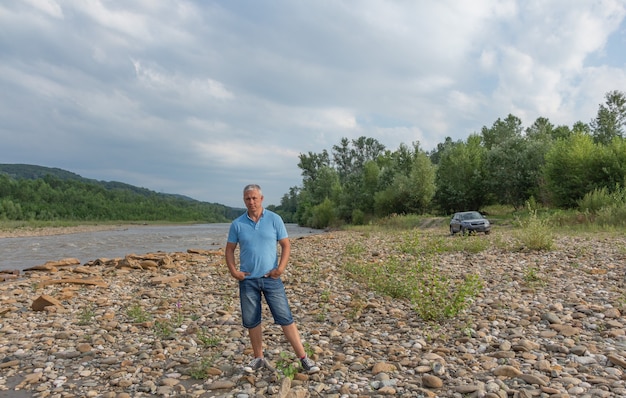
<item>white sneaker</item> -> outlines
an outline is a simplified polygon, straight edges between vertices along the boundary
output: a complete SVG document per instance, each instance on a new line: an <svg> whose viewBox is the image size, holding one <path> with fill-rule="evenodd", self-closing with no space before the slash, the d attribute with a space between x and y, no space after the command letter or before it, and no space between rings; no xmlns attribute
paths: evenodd
<svg viewBox="0 0 626 398"><path fill-rule="evenodd" d="M320 368L316 365L314 361L312 360L307 356L303 357L305 358L300 359L300 362L302 366L303 370L311 374L316 373L320 371Z"/></svg>
<svg viewBox="0 0 626 398"><path fill-rule="evenodd" d="M255 371L265 367L266 363L265 359L261 357L262 358L254 358L248 365L243 368L245 372L250 373L254 373Z"/></svg>

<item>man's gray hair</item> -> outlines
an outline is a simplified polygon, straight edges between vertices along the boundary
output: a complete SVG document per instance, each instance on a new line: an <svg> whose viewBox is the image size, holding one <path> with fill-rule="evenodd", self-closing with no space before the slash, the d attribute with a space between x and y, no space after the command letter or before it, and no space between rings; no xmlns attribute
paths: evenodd
<svg viewBox="0 0 626 398"><path fill-rule="evenodd" d="M245 186L243 190L244 196L246 192L254 190L258 191L260 195L262 195L262 191L260 186L256 184L249 184Z"/></svg>

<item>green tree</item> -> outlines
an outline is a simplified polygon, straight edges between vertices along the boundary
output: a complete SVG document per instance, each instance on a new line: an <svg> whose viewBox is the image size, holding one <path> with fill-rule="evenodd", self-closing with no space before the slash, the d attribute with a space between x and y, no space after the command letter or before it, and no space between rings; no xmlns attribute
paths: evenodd
<svg viewBox="0 0 626 398"><path fill-rule="evenodd" d="M523 207L524 203L532 196L538 199L541 174L545 153L551 141L549 130L542 134L531 134L532 139L521 137L514 137L497 145L485 154L484 166L485 174L485 183L492 197L501 204L511 205L517 208Z"/></svg>
<svg viewBox="0 0 626 398"><path fill-rule="evenodd" d="M591 129L595 142L605 144L609 144L614 137L624 137L624 129L626 126L626 93L615 90L605 94L605 104L601 104L595 118L591 122Z"/></svg>
<svg viewBox="0 0 626 398"><path fill-rule="evenodd" d="M434 201L438 208L444 212L448 213L465 210L478 210L487 203L487 190L484 177L483 160L486 150L481 144L481 136L471 135L466 142L458 142L444 151L441 155L435 178L437 188L434 197Z"/></svg>
<svg viewBox="0 0 626 398"><path fill-rule="evenodd" d="M396 168L397 171L392 178L391 184L387 185L384 189L378 191L375 195L375 213L379 216L384 216L395 213L399 214L418 213L422 213L426 211L430 208L432 198L435 191L435 168L427 154L422 151L416 146L416 152L412 157L412 161L408 173L402 171L400 167Z"/></svg>
<svg viewBox="0 0 626 398"><path fill-rule="evenodd" d="M526 137L532 140L539 141L549 141L553 139L555 127L549 120L548 118L542 117L538 117L535 121L531 126L526 129Z"/></svg>
<svg viewBox="0 0 626 398"><path fill-rule="evenodd" d="M598 146L594 144L592 137L585 134L576 133L566 140L558 140L546 154L543 174L545 178L547 188L554 205L558 207L572 208L576 206L577 201L583 197L586 193L592 191L596 186L594 173L597 170L593 160L598 158Z"/></svg>
<svg viewBox="0 0 626 398"><path fill-rule="evenodd" d="M384 153L385 147L375 139L361 136L357 139L351 141L346 138L342 138L340 145L333 145L333 159L342 184L352 177L361 173L366 162L375 160Z"/></svg>
<svg viewBox="0 0 626 398"><path fill-rule="evenodd" d="M436 165L438 164L441 157L441 156L445 150L453 146L454 146L455 142L452 141L451 137L447 136L444 141L443 143L438 143L436 148L432 150L429 154L432 163Z"/></svg>
<svg viewBox="0 0 626 398"><path fill-rule="evenodd" d="M503 120L498 118L491 128L483 127L481 131L482 143L487 150L491 149L493 147L510 139L521 137L522 132L523 130L521 120L517 117L510 114Z"/></svg>

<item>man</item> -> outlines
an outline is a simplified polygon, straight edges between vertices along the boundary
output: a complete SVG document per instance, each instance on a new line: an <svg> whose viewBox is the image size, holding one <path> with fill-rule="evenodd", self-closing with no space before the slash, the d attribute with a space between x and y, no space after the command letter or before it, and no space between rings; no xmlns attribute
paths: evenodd
<svg viewBox="0 0 626 398"><path fill-rule="evenodd" d="M247 328L253 351L254 358L245 370L250 372L268 366L264 356L262 344L261 305L261 296L263 295L273 317L275 323L281 326L284 334L299 359L303 369L311 374L320 370L306 354L290 309L283 284L280 277L286 269L290 254L290 243L283 220L278 214L263 208L262 203L264 198L260 186L252 184L246 186L243 191L243 198L247 211L232 222L229 231L225 253L226 262L231 276L238 280L243 327ZM239 259L239 269L237 269L235 259L235 249L239 243L240 248ZM276 242L280 245L280 258L278 257Z"/></svg>

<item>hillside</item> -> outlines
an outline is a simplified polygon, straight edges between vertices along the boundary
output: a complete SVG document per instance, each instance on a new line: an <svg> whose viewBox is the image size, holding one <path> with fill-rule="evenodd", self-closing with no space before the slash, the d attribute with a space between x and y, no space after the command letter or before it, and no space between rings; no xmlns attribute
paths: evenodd
<svg viewBox="0 0 626 398"><path fill-rule="evenodd" d="M23 164L0 164L0 219L15 220L139 220L216 222L228 221L241 214L242 210L215 203L201 202L183 195L156 192L148 189L116 181L101 181L85 178L75 173L57 168Z"/></svg>

